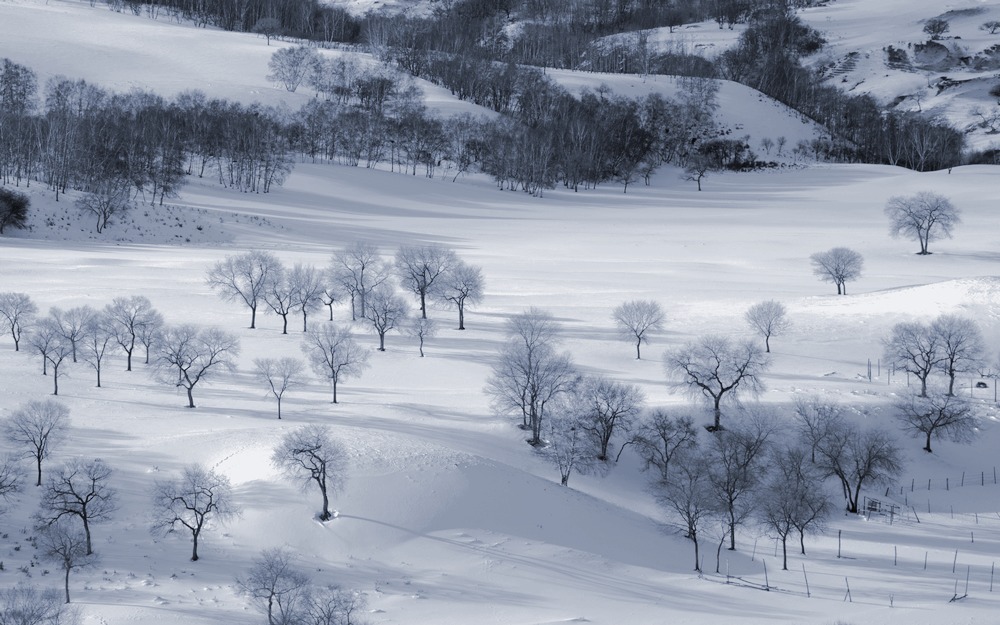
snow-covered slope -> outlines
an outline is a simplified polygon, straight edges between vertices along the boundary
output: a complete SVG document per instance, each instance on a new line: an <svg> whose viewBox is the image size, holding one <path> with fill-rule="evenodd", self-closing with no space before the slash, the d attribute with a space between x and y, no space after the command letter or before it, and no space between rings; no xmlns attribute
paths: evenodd
<svg viewBox="0 0 1000 625"><path fill-rule="evenodd" d="M897 0L870 2L859 0L836 0L825 5L803 10L801 16L805 22L822 33L828 42L821 53L810 60L848 91L871 94L884 103L893 105L900 110L917 111L941 117L968 134L970 148L983 149L1000 146L997 136L1000 126L995 118L990 126L977 111L994 118L1000 106L997 97L989 95L989 90L1000 82L1000 31L994 34L980 28L986 22L1000 20L1000 2L982 0L944 3ZM934 41L922 30L930 19L944 19L950 28L939 40Z"/></svg>

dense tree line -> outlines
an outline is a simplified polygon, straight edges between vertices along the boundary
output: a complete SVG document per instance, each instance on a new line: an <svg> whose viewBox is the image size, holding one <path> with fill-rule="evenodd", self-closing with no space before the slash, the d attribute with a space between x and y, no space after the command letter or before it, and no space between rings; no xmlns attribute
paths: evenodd
<svg viewBox="0 0 1000 625"><path fill-rule="evenodd" d="M177 195L186 174L213 175L222 185L246 192L267 192L273 184L280 184L290 169L285 125L276 111L257 105L246 106L222 100L210 100L198 92L185 93L172 100L146 92L112 93L83 81L57 77L47 82L39 98L37 79L33 71L4 58L0 81L0 182L18 185L41 181L59 197L71 189L84 193L77 207L98 217L98 232L115 213L123 212L131 202L161 203Z"/></svg>

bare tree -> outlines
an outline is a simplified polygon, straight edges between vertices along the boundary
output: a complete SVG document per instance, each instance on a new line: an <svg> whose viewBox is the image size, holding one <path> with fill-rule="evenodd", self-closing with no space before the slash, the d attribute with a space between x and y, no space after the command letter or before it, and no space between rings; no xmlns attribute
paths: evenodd
<svg viewBox="0 0 1000 625"><path fill-rule="evenodd" d="M96 375L96 387L101 388L101 375L104 359L107 354L113 352L116 344L115 340L116 336L112 321L105 311L97 312L89 319L81 347L82 359L94 368Z"/></svg>
<svg viewBox="0 0 1000 625"><path fill-rule="evenodd" d="M271 57L268 64L269 72L267 79L273 82L282 84L288 92L295 92L296 90L310 73L319 59L318 53L310 47L304 46L287 47L277 50Z"/></svg>
<svg viewBox="0 0 1000 625"><path fill-rule="evenodd" d="M950 28L950 24L945 18L930 18L924 23L923 31L930 36L932 40L939 40Z"/></svg>
<svg viewBox="0 0 1000 625"><path fill-rule="evenodd" d="M0 622L11 625L77 625L80 621L79 614L68 606L57 590L52 588L41 590L32 585L18 584L0 590Z"/></svg>
<svg viewBox="0 0 1000 625"><path fill-rule="evenodd" d="M596 451L593 438L582 427L581 417L572 406L564 402L556 408L550 411L550 415L547 421L545 446L542 454L559 469L562 486L568 486L569 478L574 471L581 474L586 474L592 471L596 464Z"/></svg>
<svg viewBox="0 0 1000 625"><path fill-rule="evenodd" d="M275 269L265 285L262 295L265 303L274 313L282 318L282 334L287 334L288 322L288 316L295 306L294 295L294 287L289 280L286 272L283 267Z"/></svg>
<svg viewBox="0 0 1000 625"><path fill-rule="evenodd" d="M145 364L150 364L150 356L154 346L162 339L163 331L166 324L162 315L154 309L150 309L142 316L141 323L136 326L136 339L143 345L145 352Z"/></svg>
<svg viewBox="0 0 1000 625"><path fill-rule="evenodd" d="M0 235L2 235L7 227L22 229L28 227L28 210L30 206L30 199L26 194L20 193L1 187L0 188ZM6 105L5 98L0 97L0 105Z"/></svg>
<svg viewBox="0 0 1000 625"><path fill-rule="evenodd" d="M663 409L653 409L648 416L642 419L630 441L636 448L636 452L644 462L643 470L648 470L652 467L656 468L658 473L655 479L665 482L669 479L671 462L676 457L697 447L697 432L692 418L688 416L674 416Z"/></svg>
<svg viewBox="0 0 1000 625"><path fill-rule="evenodd" d="M143 328L151 324L162 323L162 318L154 309L149 299L143 296L130 296L126 297L116 297L110 304L105 307L105 312L111 320L115 335L115 340L126 354L127 362L127 371L132 371L132 357L137 340L143 332Z"/></svg>
<svg viewBox="0 0 1000 625"><path fill-rule="evenodd" d="M300 384L299 378L303 369L303 363L299 359L288 357L280 358L258 358L253 361L255 369L254 374L257 380L267 386L271 395L275 396L277 403L277 417L281 420L281 403L284 393L288 390Z"/></svg>
<svg viewBox="0 0 1000 625"><path fill-rule="evenodd" d="M765 352L770 353L769 339L773 336L778 336L788 332L792 323L788 320L785 306L780 302L773 300L767 300L753 305L746 312L744 318L754 331L761 335L765 340Z"/></svg>
<svg viewBox="0 0 1000 625"><path fill-rule="evenodd" d="M57 563L64 572L64 581L65 603L70 603L69 581L71 570L93 566L95 562L95 556L87 551L87 542L85 536L79 529L72 527L65 521L59 521L38 528L38 541L39 549L43 558Z"/></svg>
<svg viewBox="0 0 1000 625"><path fill-rule="evenodd" d="M299 483L304 490L314 483L319 489L322 496L322 508L318 518L322 521L330 520L334 516L329 509L329 495L342 489L346 480L347 452L343 445L332 437L328 427L320 425L307 425L287 433L273 452L271 458L272 463L290 479Z"/></svg>
<svg viewBox="0 0 1000 625"><path fill-rule="evenodd" d="M280 22L277 18L271 17L260 17L255 23L251 32L264 35L268 46L271 38L279 36L283 30Z"/></svg>
<svg viewBox="0 0 1000 625"><path fill-rule="evenodd" d="M941 439L946 438L954 442L971 442L978 428L979 421L972 405L967 402L952 395L933 393L925 397L909 395L899 399L895 404L895 415L903 428L914 436L925 438L924 451L932 453L931 442L933 438Z"/></svg>
<svg viewBox="0 0 1000 625"><path fill-rule="evenodd" d="M91 524L110 520L114 512L118 510L117 491L109 485L113 469L99 459L88 461L77 458L71 460L59 470L57 474L49 477L41 499L37 517L41 525L50 525L66 518L77 517L82 523L85 536L86 555L92 555Z"/></svg>
<svg viewBox="0 0 1000 625"><path fill-rule="evenodd" d="M437 324L436 320L419 317L409 318L404 330L407 334L418 339L419 345L419 354L422 359L424 356L424 346L425 340L432 338L437 334Z"/></svg>
<svg viewBox="0 0 1000 625"><path fill-rule="evenodd" d="M459 325L458 330L465 330L464 317L466 306L478 304L482 300L485 284L481 268L459 260L451 266L442 278L441 289L436 293L439 297L457 310L459 317Z"/></svg>
<svg viewBox="0 0 1000 625"><path fill-rule="evenodd" d="M775 427L769 418L753 414L736 428L720 432L711 439L705 452L708 465L708 475L715 509L719 511L726 521L731 551L736 549L735 531L752 517L759 502L758 493L765 463L769 440Z"/></svg>
<svg viewBox="0 0 1000 625"><path fill-rule="evenodd" d="M185 388L188 399L188 408L195 408L193 390L200 382L210 380L220 370L231 371L235 369L234 359L240 352L239 339L234 335L216 328L199 329L191 323L168 327L164 332L163 339L155 360L158 376L162 382Z"/></svg>
<svg viewBox="0 0 1000 625"><path fill-rule="evenodd" d="M771 454L769 478L765 481L760 494L759 518L762 524L780 540L782 545L783 570L787 570L787 540L792 533L798 531L802 553L805 554L804 537L806 533L821 530L825 520L832 510L832 504L823 484L823 476L811 462L805 449L797 447L783 447Z"/></svg>
<svg viewBox="0 0 1000 625"><path fill-rule="evenodd" d="M132 206L129 193L130 188L125 182L113 182L106 185L106 187L98 192L82 194L75 202L76 207L81 213L93 215L96 219L96 231L99 235L111 222L116 215L124 215Z"/></svg>
<svg viewBox="0 0 1000 625"><path fill-rule="evenodd" d="M365 316L368 293L388 280L390 273L389 266L381 256L376 246L368 242L360 241L334 255L331 263L330 272L334 280L351 298L352 320Z"/></svg>
<svg viewBox="0 0 1000 625"><path fill-rule="evenodd" d="M192 561L199 560L198 545L202 533L210 521L225 523L241 514L240 508L233 500L231 485L228 478L200 465L190 465L184 468L180 477L172 480L155 482L153 490L152 510L153 522L151 529L152 533L161 535L172 532L179 527L186 528L192 535Z"/></svg>
<svg viewBox="0 0 1000 625"><path fill-rule="evenodd" d="M27 294L14 292L2 292L0 296L0 314L4 319L15 344L15 351L19 351L20 339L26 328L30 327L35 315L38 311L37 307Z"/></svg>
<svg viewBox="0 0 1000 625"><path fill-rule="evenodd" d="M609 458L608 449L614 436L630 432L633 424L642 411L645 398L643 393L637 386L614 381L603 376L585 377L574 392L574 404L578 417L579 428L588 434L593 441L597 459L606 462Z"/></svg>
<svg viewBox="0 0 1000 625"><path fill-rule="evenodd" d="M369 352L360 347L347 329L341 329L328 322L307 332L301 347L315 373L330 382L332 389L332 403L338 403L337 394L338 384L342 381L358 376L368 367Z"/></svg>
<svg viewBox="0 0 1000 625"><path fill-rule="evenodd" d="M657 501L662 506L679 516L686 532L686 537L694 543L694 571L702 571L698 536L705 522L713 516L711 489L708 473L708 465L696 452L682 455L676 464L673 478L669 481L655 481L652 488Z"/></svg>
<svg viewBox="0 0 1000 625"><path fill-rule="evenodd" d="M426 300L429 295L436 295L441 287L449 270L456 265L459 261L454 251L437 245L417 246L404 246L400 247L395 256L395 266L402 288L418 296L420 300L421 317L426 318Z"/></svg>
<svg viewBox="0 0 1000 625"><path fill-rule="evenodd" d="M288 274L288 279L291 289L293 307L298 309L302 315L303 327L303 332L308 331L308 314L321 308L325 301L324 297L327 293L327 281L324 272L311 265L304 265L300 263L296 263Z"/></svg>
<svg viewBox="0 0 1000 625"><path fill-rule="evenodd" d="M37 469L36 486L42 486L42 462L49 457L54 449L60 447L66 437L69 424L69 409L63 404L54 400L43 400L41 401L30 401L16 409L3 423L2 427L5 440L17 446L28 448L23 453L23 457L34 459Z"/></svg>
<svg viewBox="0 0 1000 625"><path fill-rule="evenodd" d="M66 311L56 307L50 308L50 316L60 334L71 346L72 362L78 362L77 356L78 346L84 339L92 317L97 314L96 310L89 306L82 306L72 308Z"/></svg>
<svg viewBox="0 0 1000 625"><path fill-rule="evenodd" d="M312 589L309 593L306 612L309 625L364 625L364 621L360 620L357 615L363 613L367 605L365 597L356 591L347 590L334 586L329 586L321 589Z"/></svg>
<svg viewBox="0 0 1000 625"><path fill-rule="evenodd" d="M857 252L845 247L837 247L830 250L813 254L810 258L814 275L818 276L822 281L835 283L838 295L847 295L846 282L860 278L863 265L863 257Z"/></svg>
<svg viewBox="0 0 1000 625"><path fill-rule="evenodd" d="M717 335L706 335L664 355L664 364L668 377L675 379L693 395L705 397L712 405L714 416L713 430L721 429L721 405L724 400L735 399L745 394L755 395L764 389L761 377L771 365L768 357L751 341L734 342L729 338Z"/></svg>
<svg viewBox="0 0 1000 625"><path fill-rule="evenodd" d="M302 622L301 615L305 608L309 581L308 576L295 568L293 555L285 548L270 548L262 551L260 555L252 561L250 569L242 576L236 578L236 584L241 594L248 596L258 609L267 615L269 625L281 625Z"/></svg>
<svg viewBox="0 0 1000 625"><path fill-rule="evenodd" d="M0 457L0 498L6 503L11 502L17 493L21 492L25 474L19 462L20 458L14 454L5 454ZM6 508L0 507L0 516L7 512Z"/></svg>
<svg viewBox="0 0 1000 625"><path fill-rule="evenodd" d="M34 327L28 338L29 342L41 355L43 359L43 375L47 375L47 369L51 366L54 388L53 395L58 395L59 388L58 384L59 378L65 376L65 371L61 371L62 363L72 355L72 348L69 342L63 336L54 320L50 317L42 320Z"/></svg>
<svg viewBox="0 0 1000 625"><path fill-rule="evenodd" d="M250 328L254 329L258 305L264 298L264 294L276 274L280 273L282 266L278 258L269 252L251 251L240 255L228 256L223 260L218 262L208 271L206 279L208 285L225 301L241 301L251 310L251 321Z"/></svg>
<svg viewBox="0 0 1000 625"><path fill-rule="evenodd" d="M912 196L896 196L889 198L884 211L890 221L890 235L896 238L900 236L917 240L920 246L919 255L929 255L928 247L929 242L943 238L951 238L954 227L960 223L960 211L944 196L929 191L921 191Z"/></svg>
<svg viewBox="0 0 1000 625"><path fill-rule="evenodd" d="M874 428L862 430L850 423L842 422L830 430L819 446L818 467L829 475L836 476L841 482L849 513L857 513L861 489L866 484L886 484L897 478L902 469L902 456L891 435L886 431Z"/></svg>
<svg viewBox="0 0 1000 625"><path fill-rule="evenodd" d="M384 343L386 334L390 331L401 327L405 324L409 313L409 307L404 299L388 286L383 284L371 291L366 298L364 315L379 338L379 351L385 351Z"/></svg>
<svg viewBox="0 0 1000 625"><path fill-rule="evenodd" d="M640 348L643 343L648 343L648 338L650 333L661 331L665 320L665 315L659 304L652 300L632 300L622 304L615 308L612 315L621 336L627 340L636 342L636 349L637 359L641 358Z"/></svg>
<svg viewBox="0 0 1000 625"><path fill-rule="evenodd" d="M842 406L834 402L825 402L817 397L796 399L795 407L798 433L803 443L809 446L810 452L810 462L817 463L816 454L818 449L832 429L841 427L844 423L844 410Z"/></svg>
<svg viewBox="0 0 1000 625"><path fill-rule="evenodd" d="M508 340L501 349L485 388L485 393L491 398L494 410L501 414L513 412L521 413L522 419L522 429L530 429L532 435L528 442L532 445L539 445L546 406L574 387L579 379L568 353L560 354L553 347L557 340L558 328L550 314L539 309L532 308L509 319L507 324Z"/></svg>
<svg viewBox="0 0 1000 625"><path fill-rule="evenodd" d="M930 326L917 322L902 322L894 325L888 338L883 339L884 355L886 361L916 376L921 382L920 397L927 397L927 381L932 372L940 367L945 358L941 343L941 336L934 332Z"/></svg>
<svg viewBox="0 0 1000 625"><path fill-rule="evenodd" d="M941 347L942 358L938 366L949 378L948 395L954 395L954 386L957 375L978 371L983 362L984 354L984 340L978 327L973 320L955 315L941 315L931 323L931 331L937 335Z"/></svg>

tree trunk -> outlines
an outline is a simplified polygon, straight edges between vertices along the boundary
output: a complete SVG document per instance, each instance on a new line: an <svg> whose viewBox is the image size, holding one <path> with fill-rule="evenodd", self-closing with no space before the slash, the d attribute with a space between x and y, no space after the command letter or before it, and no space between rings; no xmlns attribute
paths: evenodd
<svg viewBox="0 0 1000 625"><path fill-rule="evenodd" d="M58 371L58 367L53 366L53 373L54 391L53 395L58 397L58 377L59 379Z"/></svg>
<svg viewBox="0 0 1000 625"><path fill-rule="evenodd" d="M40 487L42 484L42 462L41 458L36 456L37 478L36 482L36 486Z"/></svg>
<svg viewBox="0 0 1000 625"><path fill-rule="evenodd" d="M288 324L287 313L283 314L281 314L283 321L283 328L282 333L283 335L287 335L287 326Z"/></svg>
<svg viewBox="0 0 1000 625"><path fill-rule="evenodd" d="M91 537L91 533L89 525L89 518L85 515L80 515L83 522L85 532L86 546L86 555L91 555L93 554Z"/></svg>
<svg viewBox="0 0 1000 625"><path fill-rule="evenodd" d="M325 521L330 520L332 516L329 510L329 502L327 490L321 483L320 488L322 495L323 504L322 505L322 511L320 517L320 521Z"/></svg>
<svg viewBox="0 0 1000 625"><path fill-rule="evenodd" d="M420 290L420 296L421 316L424 320L427 318L426 313L426 295L425 290Z"/></svg>
<svg viewBox="0 0 1000 625"><path fill-rule="evenodd" d="M379 332L379 338L380 342L378 350L384 352L385 350L384 346L384 342L385 332Z"/></svg>
<svg viewBox="0 0 1000 625"><path fill-rule="evenodd" d="M459 325L458 330L465 330L464 321L464 303L459 302L458 305L459 321Z"/></svg>
<svg viewBox="0 0 1000 625"><path fill-rule="evenodd" d="M199 559L198 552L198 532L193 532L193 544L191 561L196 561Z"/></svg>
<svg viewBox="0 0 1000 625"><path fill-rule="evenodd" d="M338 403L337 394L337 379L332 377L332 403L336 404Z"/></svg>
<svg viewBox="0 0 1000 625"><path fill-rule="evenodd" d="M564 486L568 486L568 483L570 475L569 472L566 472L561 474L561 485Z"/></svg>
<svg viewBox="0 0 1000 625"><path fill-rule="evenodd" d="M694 570L700 572L701 572L700 562L699 545L697 538L697 534L693 531L691 534L691 539L694 543L695 561L695 565Z"/></svg>
<svg viewBox="0 0 1000 625"><path fill-rule="evenodd" d="M853 495L849 500L849 506L848 511L852 513L858 513L858 502L860 494L861 486L860 480L854 490Z"/></svg>
<svg viewBox="0 0 1000 625"><path fill-rule="evenodd" d="M933 429L931 429L926 432L926 444L924 450L929 453L932 453L931 444L931 440Z"/></svg>
<svg viewBox="0 0 1000 625"><path fill-rule="evenodd" d="M720 407L721 395L714 398L714 430L716 431L721 430L721 411Z"/></svg>
<svg viewBox="0 0 1000 625"><path fill-rule="evenodd" d="M304 308L303 310L303 332L307 332L307 314ZM332 315L332 308L331 310L331 317Z"/></svg>
<svg viewBox="0 0 1000 625"><path fill-rule="evenodd" d="M800 541L801 555L806 555L806 552L804 542L804 530L800 529L799 532Z"/></svg>
<svg viewBox="0 0 1000 625"><path fill-rule="evenodd" d="M65 598L65 603L70 604L69 582L70 572L70 566L66 565L64 566L65 572L64 582Z"/></svg>
<svg viewBox="0 0 1000 625"><path fill-rule="evenodd" d="M955 373L949 373L949 385L947 394L950 398L954 396Z"/></svg>
<svg viewBox="0 0 1000 625"><path fill-rule="evenodd" d="M770 353L769 340L769 335L765 335L765 341L766 353Z"/></svg>
<svg viewBox="0 0 1000 625"><path fill-rule="evenodd" d="M251 322L250 329L255 329L256 311L256 306L252 306L250 307L251 311Z"/></svg>
<svg viewBox="0 0 1000 625"><path fill-rule="evenodd" d="M127 349L129 350L125 350L127 355L127 366L126 371L132 372L132 353L135 349Z"/></svg>
<svg viewBox="0 0 1000 625"><path fill-rule="evenodd" d="M641 337L638 341L637 339L636 350L637 355L636 358L637 360L641 359L640 347L641 345Z"/></svg>
<svg viewBox="0 0 1000 625"><path fill-rule="evenodd" d="M787 533L782 535L781 542L782 540L782 546L783 566L782 570L788 570L787 563Z"/></svg>
<svg viewBox="0 0 1000 625"><path fill-rule="evenodd" d="M280 421L281 417L281 397L277 395L277 417Z"/></svg>
<svg viewBox="0 0 1000 625"><path fill-rule="evenodd" d="M193 386L188 386L190 387L186 387L189 403L188 408L196 408L193 398Z"/></svg>
<svg viewBox="0 0 1000 625"><path fill-rule="evenodd" d="M96 368L96 377L97 385L96 383L97 388L101 388L101 373L100 366L99 366L97 367Z"/></svg>

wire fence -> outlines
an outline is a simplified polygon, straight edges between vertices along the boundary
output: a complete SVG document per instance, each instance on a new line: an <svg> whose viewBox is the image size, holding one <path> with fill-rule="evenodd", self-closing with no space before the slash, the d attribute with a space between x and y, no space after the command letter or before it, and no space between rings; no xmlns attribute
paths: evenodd
<svg viewBox="0 0 1000 625"><path fill-rule="evenodd" d="M960 475L948 476L941 478L911 478L908 482L904 481L897 487L890 487L886 492L886 496L898 493L899 496L919 491L943 490L948 491L953 489L973 486L980 487L998 485L998 474L996 466L988 470L974 471L963 471Z"/></svg>

